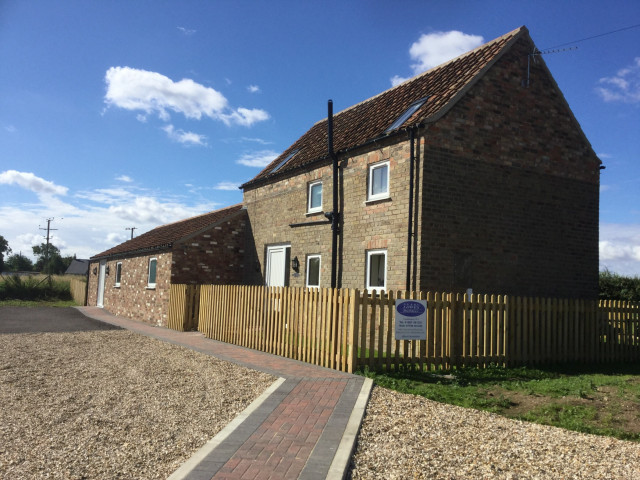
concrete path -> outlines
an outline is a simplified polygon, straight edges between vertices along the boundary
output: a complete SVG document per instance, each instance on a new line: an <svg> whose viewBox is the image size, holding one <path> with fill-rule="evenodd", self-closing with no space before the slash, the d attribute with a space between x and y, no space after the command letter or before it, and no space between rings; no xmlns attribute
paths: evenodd
<svg viewBox="0 0 640 480"><path fill-rule="evenodd" d="M371 380L281 357L208 339L198 332L179 332L112 315L103 309L95 307L76 307L87 317L165 341L187 347L205 354L279 377L277 381L230 424L176 471L169 479L174 480L246 479L340 479L345 478L372 384Z"/></svg>

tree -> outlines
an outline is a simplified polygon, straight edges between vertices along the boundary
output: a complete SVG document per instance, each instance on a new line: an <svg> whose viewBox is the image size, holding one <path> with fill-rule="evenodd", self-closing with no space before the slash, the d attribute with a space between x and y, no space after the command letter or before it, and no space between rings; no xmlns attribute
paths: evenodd
<svg viewBox="0 0 640 480"><path fill-rule="evenodd" d="M0 272L2 272L4 268L4 254L6 253L7 255L11 253L11 250L8 244L8 242L4 237L0 235Z"/></svg>
<svg viewBox="0 0 640 480"><path fill-rule="evenodd" d="M47 274L63 274L66 269L64 262L60 254L60 250L55 246L51 244L44 244L43 244L32 247L33 253L37 258L34 268L37 271Z"/></svg>
<svg viewBox="0 0 640 480"><path fill-rule="evenodd" d="M8 271L33 271L33 262L27 257L21 254L13 254L8 257L6 263L5 261L5 266Z"/></svg>

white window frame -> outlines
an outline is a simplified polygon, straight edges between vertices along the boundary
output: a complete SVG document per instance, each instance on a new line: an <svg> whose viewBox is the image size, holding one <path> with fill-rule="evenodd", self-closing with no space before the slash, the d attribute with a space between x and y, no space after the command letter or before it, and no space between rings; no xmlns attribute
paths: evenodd
<svg viewBox="0 0 640 480"><path fill-rule="evenodd" d="M122 285L121 284L122 262L118 262L116 263L115 272L115 282L114 286L116 287L120 287Z"/></svg>
<svg viewBox="0 0 640 480"><path fill-rule="evenodd" d="M368 177L367 196L367 200L370 201L385 199L390 197L389 191L390 187L390 161L383 161L368 166ZM386 191L376 194L373 193L373 172L380 168L387 168L387 174Z"/></svg>
<svg viewBox="0 0 640 480"><path fill-rule="evenodd" d="M147 288L151 289L155 289L156 287L157 282L158 266L157 257L152 257L149 259L148 266L148 279ZM155 272L155 282L152 283L150 282L151 264L152 261L155 261L155 267L156 265Z"/></svg>
<svg viewBox="0 0 640 480"><path fill-rule="evenodd" d="M369 291L383 292L387 286L387 272L388 268L387 255L387 249L376 249L367 251L366 262L366 289ZM384 286L370 286L370 279L371 257L375 255L380 255L380 254L384 255L385 268L384 269Z"/></svg>
<svg viewBox="0 0 640 480"><path fill-rule="evenodd" d="M321 280L321 254L313 254L307 256L306 265L306 270L305 274L306 280L305 285L309 288L320 288ZM318 258L318 281L317 285L309 285L309 277L310 267L309 269L311 259L315 259Z"/></svg>
<svg viewBox="0 0 640 480"><path fill-rule="evenodd" d="M315 213L323 211L323 183L320 179L316 181L309 182L308 187L307 194L308 198L307 203L307 213ZM320 205L316 207L312 207L311 203L312 199L312 188L320 184L321 189L320 198Z"/></svg>

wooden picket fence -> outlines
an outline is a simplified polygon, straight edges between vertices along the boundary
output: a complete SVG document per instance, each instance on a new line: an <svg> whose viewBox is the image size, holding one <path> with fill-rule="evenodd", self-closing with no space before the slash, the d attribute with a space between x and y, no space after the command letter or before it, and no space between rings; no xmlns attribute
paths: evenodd
<svg viewBox="0 0 640 480"><path fill-rule="evenodd" d="M87 281L83 279L79 279L73 278L70 281L70 289L71 295L74 301L81 306L86 306Z"/></svg>
<svg viewBox="0 0 640 480"><path fill-rule="evenodd" d="M170 288L170 298L167 327L179 331L185 331L196 330L198 326L200 295L201 285L172 284Z"/></svg>
<svg viewBox="0 0 640 480"><path fill-rule="evenodd" d="M195 305L197 294L191 293L196 286L172 285L170 302L170 327L185 331L185 325L195 326L210 338L343 371L351 372L364 367L379 371L443 368L454 366L521 365L570 362L640 361L640 304L627 302L550 299L423 292L386 292L382 295L353 289L318 289L204 285L199 287L199 309ZM395 300L402 297L427 300L427 319L426 340L395 340ZM192 317L181 320L181 312Z"/></svg>

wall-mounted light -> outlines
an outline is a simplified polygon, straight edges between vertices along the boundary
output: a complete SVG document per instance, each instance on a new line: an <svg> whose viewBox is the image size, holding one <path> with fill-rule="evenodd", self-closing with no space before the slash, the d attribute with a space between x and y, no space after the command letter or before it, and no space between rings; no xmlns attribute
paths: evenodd
<svg viewBox="0 0 640 480"><path fill-rule="evenodd" d="M291 263L292 269L296 272L300 271L299 270L300 264L298 258L296 257L298 256L294 257Z"/></svg>
<svg viewBox="0 0 640 480"><path fill-rule="evenodd" d="M92 271L93 275L96 275L97 273L97 267L94 267Z"/></svg>
<svg viewBox="0 0 640 480"><path fill-rule="evenodd" d="M110 267L108 266L107 265L105 271L106 275L109 275L110 271Z"/></svg>

